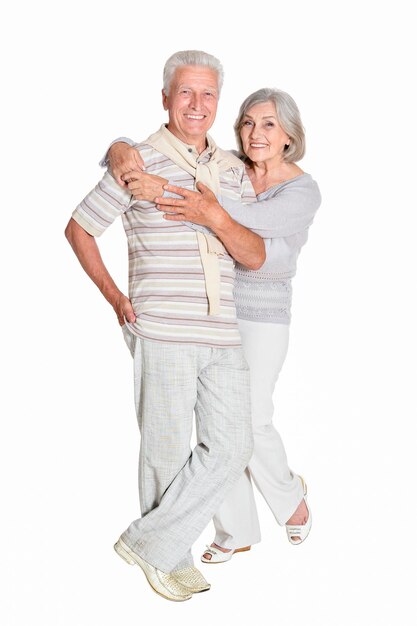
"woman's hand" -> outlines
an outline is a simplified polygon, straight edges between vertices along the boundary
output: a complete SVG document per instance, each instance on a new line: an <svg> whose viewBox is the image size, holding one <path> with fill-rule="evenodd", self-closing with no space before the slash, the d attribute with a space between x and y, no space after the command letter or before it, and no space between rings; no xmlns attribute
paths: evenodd
<svg viewBox="0 0 417 626"><path fill-rule="evenodd" d="M154 202L156 197L162 195L164 192L164 186L168 183L167 179L154 175L148 174L142 171L133 170L135 171L130 171L122 175L123 184L127 184L128 187L135 199L140 200L145 200L150 202Z"/></svg>
<svg viewBox="0 0 417 626"><path fill-rule="evenodd" d="M165 185L164 189L169 192L182 196L182 198L172 198L156 197L155 201L159 210L170 212L164 214L164 219L175 221L187 221L209 227L214 231L222 225L228 214L218 202L213 192L202 183L197 183L198 192L192 191L179 187L171 185Z"/></svg>
<svg viewBox="0 0 417 626"><path fill-rule="evenodd" d="M144 170L144 163L137 149L130 146L124 142L116 142L110 147L107 155L111 171L115 179L122 187L126 187L126 184L122 178L122 176L128 172L135 170Z"/></svg>

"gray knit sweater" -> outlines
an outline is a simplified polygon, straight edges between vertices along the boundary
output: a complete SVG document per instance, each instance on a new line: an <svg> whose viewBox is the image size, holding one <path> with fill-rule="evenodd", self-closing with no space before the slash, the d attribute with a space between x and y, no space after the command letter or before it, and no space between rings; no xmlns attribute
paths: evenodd
<svg viewBox="0 0 417 626"><path fill-rule="evenodd" d="M236 263L236 279L234 292L238 318L253 321L289 324L291 316L292 280L296 272L297 259L302 247L307 242L308 230L321 201L320 192L317 183L306 173L281 184L276 185L258 195L256 203L242 204L224 198L221 203L233 219L265 238L266 256L265 262L259 270L251 271Z"/></svg>

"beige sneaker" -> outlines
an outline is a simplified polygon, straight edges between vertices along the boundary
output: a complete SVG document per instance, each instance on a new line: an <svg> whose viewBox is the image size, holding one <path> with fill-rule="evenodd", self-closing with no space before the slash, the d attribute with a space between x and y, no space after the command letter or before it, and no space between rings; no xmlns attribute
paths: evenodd
<svg viewBox="0 0 417 626"><path fill-rule="evenodd" d="M175 570L171 572L171 576L175 578L180 584L192 593L198 593L209 590L211 586L206 580L199 570L195 566L191 566L180 570Z"/></svg>
<svg viewBox="0 0 417 626"><path fill-rule="evenodd" d="M174 601L182 601L189 600L192 596L191 592L171 575L161 571L144 560L140 556L134 552L119 538L114 547L117 554L129 564L133 565L137 564L143 571L149 584L156 593L167 599Z"/></svg>

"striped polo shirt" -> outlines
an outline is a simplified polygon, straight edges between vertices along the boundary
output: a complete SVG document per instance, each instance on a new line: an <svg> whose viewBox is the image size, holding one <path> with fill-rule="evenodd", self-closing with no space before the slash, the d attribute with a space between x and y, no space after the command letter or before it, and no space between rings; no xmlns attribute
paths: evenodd
<svg viewBox="0 0 417 626"><path fill-rule="evenodd" d="M100 236L117 217L121 215L128 242L129 268L129 297L136 315L136 322L127 324L134 334L146 339L173 343L201 345L211 347L237 347L241 345L237 324L233 292L235 275L233 258L227 254L219 258L220 270L220 314L209 316L204 274L195 230L185 223L165 220L161 211L157 210L154 203L135 200L128 189L121 188L108 171L103 178L76 208L72 216L88 233L96 237ZM189 189L195 189L195 179L172 161L145 143L136 145L145 164L147 172L166 178L173 184ZM242 168L234 167L220 174L221 196L243 202L255 202L256 196L242 164ZM206 163L211 155L208 150L195 157ZM195 147L187 146L189 150L195 151Z"/></svg>

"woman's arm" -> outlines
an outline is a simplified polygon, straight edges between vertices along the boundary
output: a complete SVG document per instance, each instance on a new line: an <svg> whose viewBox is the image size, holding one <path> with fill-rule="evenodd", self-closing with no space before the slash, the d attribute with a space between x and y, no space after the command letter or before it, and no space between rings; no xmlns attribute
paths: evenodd
<svg viewBox="0 0 417 626"><path fill-rule="evenodd" d="M215 233L231 256L242 265L251 270L257 270L261 268L265 261L266 257L265 245L263 239L253 231L241 225L231 218L225 210L223 218L211 226L211 230Z"/></svg>
<svg viewBox="0 0 417 626"><path fill-rule="evenodd" d="M297 184L283 187L274 197L254 203L244 204L226 198L222 199L222 205L230 216L239 224L251 230L264 239L269 238L290 236L301 232L310 226L321 201L320 193L316 181L310 181L307 185ZM162 196L164 191L163 185L169 182L161 177L143 174L144 164L133 141L128 138L112 143L107 154L108 162L114 177L121 186L128 187L135 198L153 201L158 196ZM182 211L181 221L187 221L212 227L203 221L220 215L217 209L222 208L214 196L203 197L197 192L190 192L182 208L186 208L187 212ZM165 202L166 210L175 211L180 205L172 208L169 202ZM182 191L176 191L172 185L166 189L182 196Z"/></svg>
<svg viewBox="0 0 417 626"><path fill-rule="evenodd" d="M158 209L170 212L163 215L165 219L175 221L188 221L209 227L219 238L231 256L237 261L249 269L256 270L262 266L266 257L264 242L260 236L238 223L221 207L212 191L202 183L196 183L200 193L191 191L177 186L165 185L164 189L183 197L177 198L156 197L155 201ZM189 204L193 204L193 208L185 208Z"/></svg>
<svg viewBox="0 0 417 626"><path fill-rule="evenodd" d="M249 204L242 204L225 198L221 201L223 206L232 217L264 238L286 237L300 233L310 226L321 201L321 197L317 184L312 180L313 184L285 187L278 191L275 196Z"/></svg>
<svg viewBox="0 0 417 626"><path fill-rule="evenodd" d="M109 167L113 176L119 185L126 188L126 183L123 177L126 174L131 171L141 171L145 170L144 163L138 150L133 146L137 145L130 138L123 138L123 140L117 140L111 143L103 159L101 160L100 165Z"/></svg>
<svg viewBox="0 0 417 626"><path fill-rule="evenodd" d="M135 199L153 202L155 197L164 193L163 185L168 183L167 179L157 176L145 173L145 167L139 151L133 146L137 145L131 140L127 138L123 138L123 140L117 140L111 144L105 156L101 162L102 165L107 165L110 169L114 178L119 185L130 190Z"/></svg>
<svg viewBox="0 0 417 626"><path fill-rule="evenodd" d="M179 199L173 202L168 198L157 198L158 203L166 210L181 216L179 219L206 225L212 227L211 223L221 218L225 209L234 220L264 238L284 237L293 235L303 231L310 226L321 201L320 193L317 185L314 181L306 186L283 188L272 198L254 203L244 204L226 198L222 199L223 208L213 194L208 190L201 193L186 191L170 185L164 187L167 191L182 195L184 199ZM166 219L175 219L167 215Z"/></svg>

